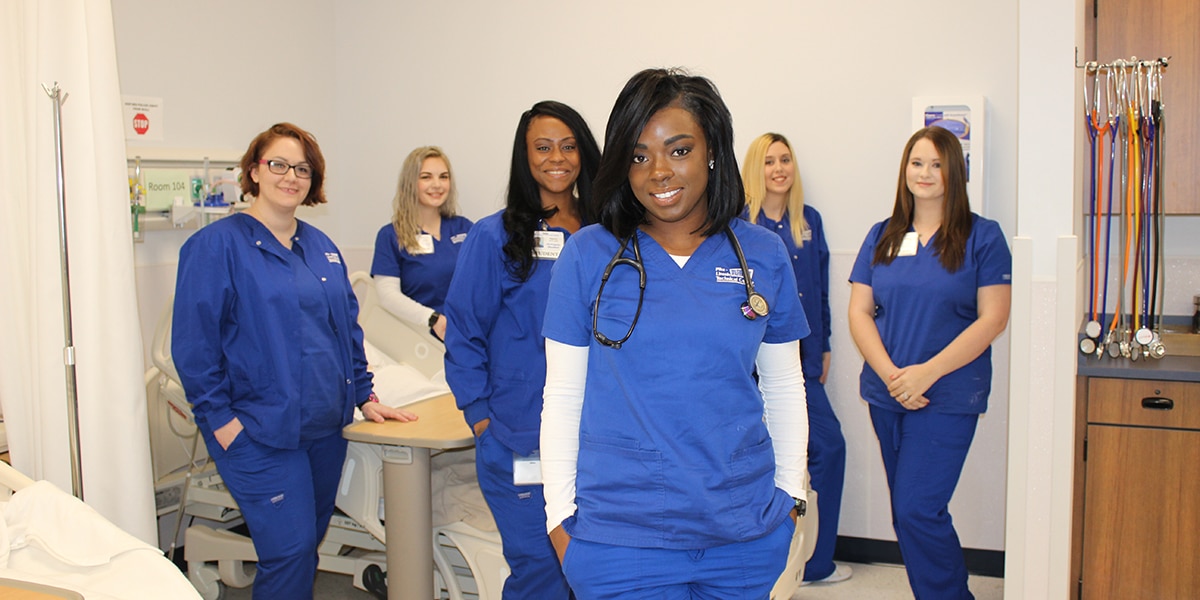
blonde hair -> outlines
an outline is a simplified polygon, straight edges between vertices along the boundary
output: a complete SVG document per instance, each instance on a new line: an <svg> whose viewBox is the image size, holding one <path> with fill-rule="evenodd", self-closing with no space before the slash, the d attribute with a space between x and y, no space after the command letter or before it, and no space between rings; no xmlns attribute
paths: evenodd
<svg viewBox="0 0 1200 600"><path fill-rule="evenodd" d="M446 201L438 208L442 218L451 218L457 215L457 191L450 160L440 148L435 146L423 146L415 149L407 156L400 170L396 191L392 202L393 210L392 224L395 230L399 246L411 252L419 251L418 237L421 231L419 219L419 201L418 182L423 162L429 158L439 158L444 161L450 180Z"/></svg>
<svg viewBox="0 0 1200 600"><path fill-rule="evenodd" d="M765 160L768 149L773 143L780 142L785 145L795 161L795 154L789 142L783 135L776 133L765 133L751 142L744 161L742 177L745 190L749 221L753 223L757 222L766 195ZM794 242L798 248L803 246L803 232L809 228L804 216L804 195L798 171L796 168L793 184L789 191L786 207L790 217L790 229Z"/></svg>

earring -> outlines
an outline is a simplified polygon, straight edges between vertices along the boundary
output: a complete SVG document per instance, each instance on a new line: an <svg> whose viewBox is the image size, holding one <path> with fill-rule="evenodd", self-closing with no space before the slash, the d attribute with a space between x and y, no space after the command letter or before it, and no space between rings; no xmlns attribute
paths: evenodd
<svg viewBox="0 0 1200 600"><path fill-rule="evenodd" d="M713 170L715 165L715 161L711 158L708 162L708 166L709 170Z"/></svg>

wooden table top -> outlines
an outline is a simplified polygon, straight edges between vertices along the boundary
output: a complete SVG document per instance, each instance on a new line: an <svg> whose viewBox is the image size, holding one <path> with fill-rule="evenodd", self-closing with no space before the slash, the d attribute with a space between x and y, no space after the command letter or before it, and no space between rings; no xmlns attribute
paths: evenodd
<svg viewBox="0 0 1200 600"><path fill-rule="evenodd" d="M388 445L407 446L435 449L453 449L471 446L474 441L474 436L456 405L452 394L446 394L401 407L418 415L418 420L411 422L387 421L383 423L368 421L358 421L343 428L343 435L347 440Z"/></svg>

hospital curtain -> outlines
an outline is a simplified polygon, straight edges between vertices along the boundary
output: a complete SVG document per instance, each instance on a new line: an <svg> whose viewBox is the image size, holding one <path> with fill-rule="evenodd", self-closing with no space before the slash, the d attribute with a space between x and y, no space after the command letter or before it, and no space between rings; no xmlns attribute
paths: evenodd
<svg viewBox="0 0 1200 600"><path fill-rule="evenodd" d="M47 479L68 492L72 490L68 431L53 102L41 86L57 83L67 97L61 109L73 332L76 362L81 467L85 502L126 531L157 546L139 321L137 316L121 106L110 0L5 0L0 3L0 207L0 283L0 397L13 465L35 479Z"/></svg>

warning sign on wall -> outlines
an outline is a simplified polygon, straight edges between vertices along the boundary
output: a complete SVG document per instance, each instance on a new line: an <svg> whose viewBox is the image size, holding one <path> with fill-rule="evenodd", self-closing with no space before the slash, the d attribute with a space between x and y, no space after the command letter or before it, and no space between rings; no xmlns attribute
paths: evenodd
<svg viewBox="0 0 1200 600"><path fill-rule="evenodd" d="M122 96L124 119L125 123L124 127L126 140L162 141L164 128L163 109L163 98L147 97Z"/></svg>

